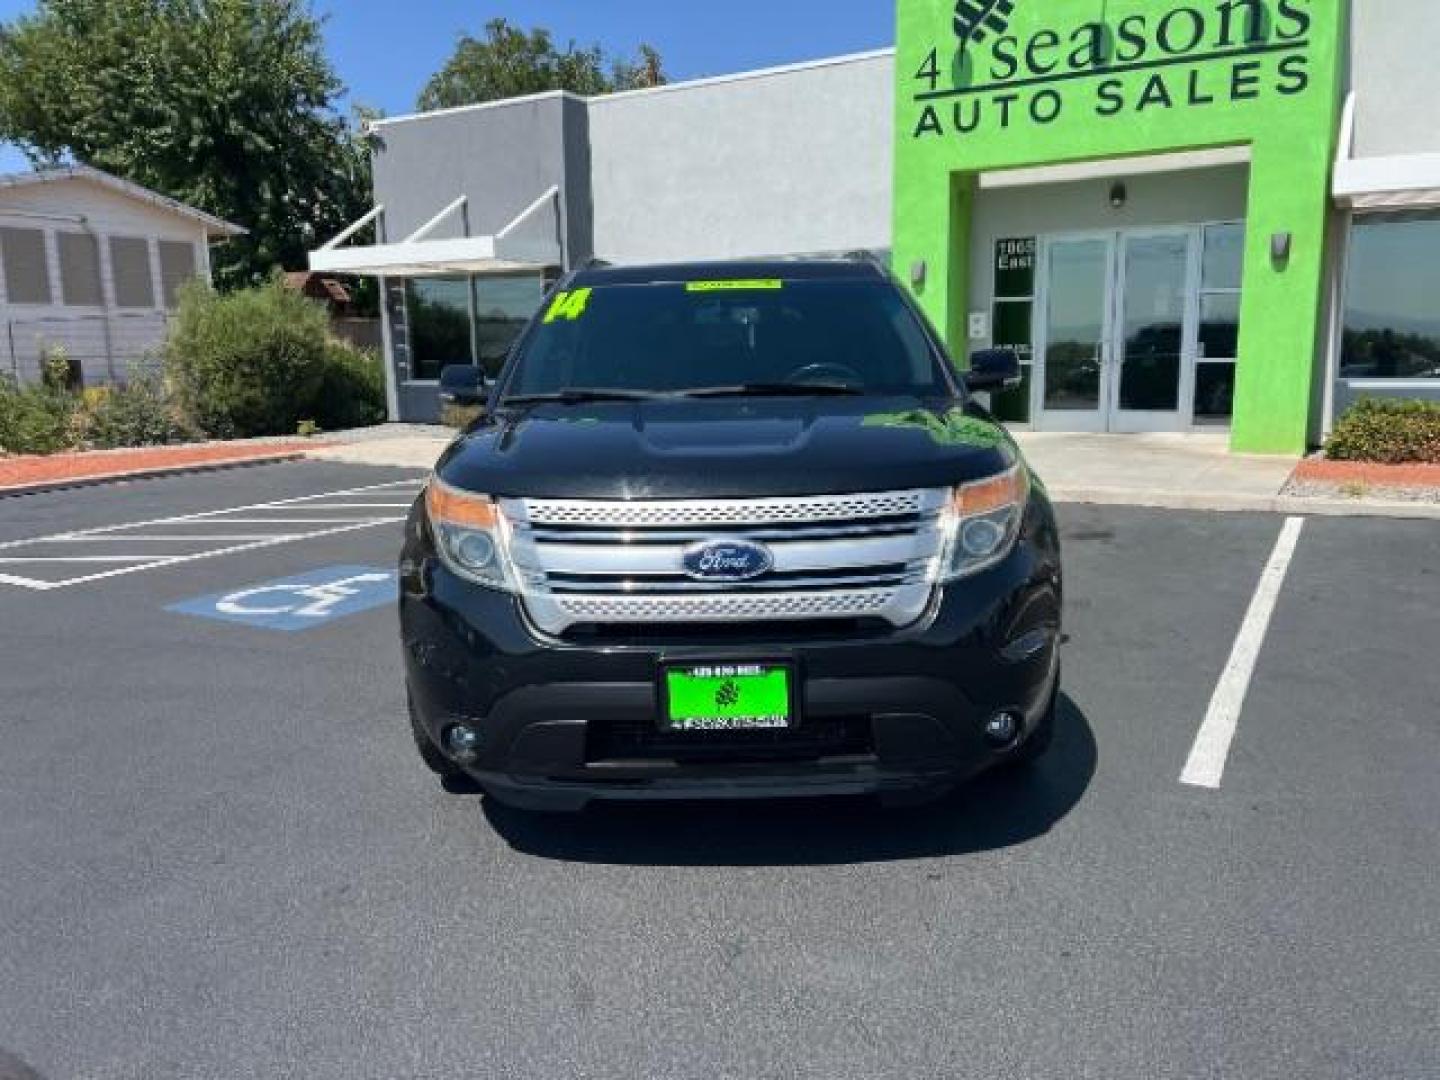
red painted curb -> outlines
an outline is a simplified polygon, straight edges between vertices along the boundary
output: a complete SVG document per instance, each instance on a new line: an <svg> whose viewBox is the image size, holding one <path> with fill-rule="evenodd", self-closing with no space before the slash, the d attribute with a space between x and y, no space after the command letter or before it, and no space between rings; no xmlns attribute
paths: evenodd
<svg viewBox="0 0 1440 1080"><path fill-rule="evenodd" d="M291 450L286 451L216 457L101 473L79 473L22 483L0 486L0 498L12 497L131 481L279 463L303 459L308 451Z"/></svg>
<svg viewBox="0 0 1440 1080"><path fill-rule="evenodd" d="M1391 465L1362 462L1334 461L1315 458L1302 461L1293 474L1293 480L1337 484L1355 483L1373 487L1402 488L1406 487L1427 488L1440 488L1440 465L1419 463L1415 464Z"/></svg>

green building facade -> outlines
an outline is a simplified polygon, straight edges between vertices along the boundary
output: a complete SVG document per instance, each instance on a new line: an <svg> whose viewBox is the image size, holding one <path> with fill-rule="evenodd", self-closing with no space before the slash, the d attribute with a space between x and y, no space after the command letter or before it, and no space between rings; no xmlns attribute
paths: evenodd
<svg viewBox="0 0 1440 1080"><path fill-rule="evenodd" d="M1064 430L1202 430L1208 418L1229 422L1233 450L1268 453L1301 453L1316 435L1325 375L1322 344L1329 268L1331 172L1335 157L1346 19L1343 0L939 0L899 0L893 264L959 356L970 342L1017 346L1028 362L1027 388L996 408L1013 420ZM1043 202L1070 184L1069 196L1107 203L1087 209L1085 229L987 240L983 260L972 252L977 205L992 191ZM1207 169L1243 175L1243 219L1215 221L1197 208L1192 220L1174 182L1164 214L1153 222L1126 212L1138 176L1190 177L1203 194ZM975 281L977 265L993 269L994 281Z"/></svg>

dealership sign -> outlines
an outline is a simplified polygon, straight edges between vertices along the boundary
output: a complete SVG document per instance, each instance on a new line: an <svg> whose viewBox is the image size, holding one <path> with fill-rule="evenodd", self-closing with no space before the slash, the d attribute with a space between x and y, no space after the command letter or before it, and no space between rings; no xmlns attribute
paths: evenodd
<svg viewBox="0 0 1440 1080"><path fill-rule="evenodd" d="M1271 96L1292 97L1306 93L1315 79L1309 47L1313 23L1312 0L1224 0L1156 5L1154 9L1097 21L1074 18L1017 31L1018 18L1031 6L1057 7L1049 0L959 0L945 38L937 40L913 75L909 98L915 109L910 133L916 139L956 136L1027 126L1045 127L1077 111L1107 121L1239 104Z"/></svg>

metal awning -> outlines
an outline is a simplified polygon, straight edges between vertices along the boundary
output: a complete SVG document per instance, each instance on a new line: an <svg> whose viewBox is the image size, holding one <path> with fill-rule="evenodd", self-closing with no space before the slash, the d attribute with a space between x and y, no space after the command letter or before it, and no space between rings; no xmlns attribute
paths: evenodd
<svg viewBox="0 0 1440 1080"><path fill-rule="evenodd" d="M383 221L384 205L377 206L322 247L308 255L311 272L384 277L415 277L466 274L501 274L536 270L565 264L561 237L560 188L553 186L494 235L468 236L468 197L461 195L401 242L349 247L342 245L374 221ZM428 239L443 222L460 213L467 236L440 239Z"/></svg>
<svg viewBox="0 0 1440 1080"><path fill-rule="evenodd" d="M1440 155L1435 153L1363 158L1353 158L1356 117L1356 96L1352 91L1345 104L1333 180L1333 195L1338 204L1357 210L1403 210L1440 207Z"/></svg>

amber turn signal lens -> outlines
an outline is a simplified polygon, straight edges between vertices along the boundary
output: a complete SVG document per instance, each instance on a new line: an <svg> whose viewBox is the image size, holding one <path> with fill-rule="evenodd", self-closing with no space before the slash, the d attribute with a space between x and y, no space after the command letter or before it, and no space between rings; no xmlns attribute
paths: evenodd
<svg viewBox="0 0 1440 1080"><path fill-rule="evenodd" d="M986 480L964 485L956 490L954 500L955 511L963 518L991 512L1006 507L1023 503L1028 495L1028 479L1023 466L1017 465L1009 471Z"/></svg>
<svg viewBox="0 0 1440 1080"><path fill-rule="evenodd" d="M431 479L426 492L426 508L432 523L458 526L467 528L487 530L496 528L499 523L499 513L495 503L486 496L464 492L445 484L437 479Z"/></svg>

